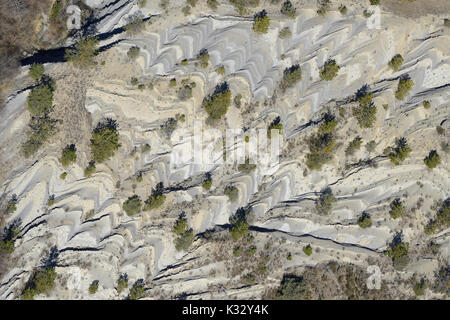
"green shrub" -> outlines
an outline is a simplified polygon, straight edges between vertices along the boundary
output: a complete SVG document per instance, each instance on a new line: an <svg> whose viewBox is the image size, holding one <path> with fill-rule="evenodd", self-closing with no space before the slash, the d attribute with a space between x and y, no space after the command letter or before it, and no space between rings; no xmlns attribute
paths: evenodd
<svg viewBox="0 0 450 320"><path fill-rule="evenodd" d="M368 92L368 87L366 86L364 86L360 89L359 89L356 95L356 97L358 101L361 106L366 106L372 103L373 95L369 90Z"/></svg>
<svg viewBox="0 0 450 320"><path fill-rule="evenodd" d="M429 109L431 107L431 103L429 101L425 101L423 102L423 106L425 109Z"/></svg>
<svg viewBox="0 0 450 320"><path fill-rule="evenodd" d="M187 251L191 245L194 239L194 235L193 231L189 227L186 219L183 214L182 214L175 223L173 227L172 232L177 236L175 240L175 247L177 251Z"/></svg>
<svg viewBox="0 0 450 320"><path fill-rule="evenodd" d="M60 175L60 179L65 180L67 176L67 172L64 172Z"/></svg>
<svg viewBox="0 0 450 320"><path fill-rule="evenodd" d="M145 29L145 25L143 19L144 18L139 15L130 19L128 23L124 26L124 28L127 34L132 35L132 36L137 34L141 32Z"/></svg>
<svg viewBox="0 0 450 320"><path fill-rule="evenodd" d="M48 200L47 202L47 206L50 207L54 205L55 201L55 196L53 195L51 195Z"/></svg>
<svg viewBox="0 0 450 320"><path fill-rule="evenodd" d="M310 170L320 170L324 164L328 162L333 158L332 151L334 151L336 147L336 144L334 136L332 133L319 133L311 136L308 140L309 153L306 156L306 164Z"/></svg>
<svg viewBox="0 0 450 320"><path fill-rule="evenodd" d="M93 295L94 294L98 291L99 283L99 282L100 281L97 280L93 281L89 287L88 292L89 290L89 294Z"/></svg>
<svg viewBox="0 0 450 320"><path fill-rule="evenodd" d="M77 157L76 152L76 148L74 144L70 144L72 145L68 145L63 149L61 158L60 159L61 164L65 167L71 164L72 163L76 162Z"/></svg>
<svg viewBox="0 0 450 320"><path fill-rule="evenodd" d="M306 282L303 277L299 277L295 275L289 274L285 274L281 282L280 286L275 295L275 299L280 300L299 300L305 298L308 291Z"/></svg>
<svg viewBox="0 0 450 320"><path fill-rule="evenodd" d="M253 31L260 34L264 34L268 32L268 29L270 25L270 20L265 10L262 10L262 11L254 15L254 18Z"/></svg>
<svg viewBox="0 0 450 320"><path fill-rule="evenodd" d="M321 69L320 72L320 76L322 80L330 81L336 77L340 68L337 64L335 60L328 60Z"/></svg>
<svg viewBox="0 0 450 320"><path fill-rule="evenodd" d="M43 83L32 89L30 93L27 98L27 108L31 115L36 116L40 116L45 114L49 112L52 107L54 87L51 83Z"/></svg>
<svg viewBox="0 0 450 320"><path fill-rule="evenodd" d="M373 5L379 5L380 4L380 0L370 0L370 4Z"/></svg>
<svg viewBox="0 0 450 320"><path fill-rule="evenodd" d="M41 116L33 116L29 123L29 132L27 133L28 139L23 143L22 148L24 155L27 158L31 156L36 153L41 146L52 136L58 131L56 125L58 121L50 118L47 113L45 114Z"/></svg>
<svg viewBox="0 0 450 320"><path fill-rule="evenodd" d="M315 200L315 204L316 212L320 215L326 215L330 214L334 205L337 201L332 192L331 188L325 188L321 193L318 199Z"/></svg>
<svg viewBox="0 0 450 320"><path fill-rule="evenodd" d="M134 86L138 85L139 81L136 77L132 77L130 80L131 85Z"/></svg>
<svg viewBox="0 0 450 320"><path fill-rule="evenodd" d="M211 190L210 189L212 185L212 179L211 177L207 177L203 182L202 185L203 189L207 190Z"/></svg>
<svg viewBox="0 0 450 320"><path fill-rule="evenodd" d="M331 2L330 0L319 0L319 9L317 10L317 14L321 16L325 16L327 12L328 12L330 8Z"/></svg>
<svg viewBox="0 0 450 320"><path fill-rule="evenodd" d="M141 152L144 153L149 152L151 150L151 146L150 145L146 143L145 145L144 143L141 147Z"/></svg>
<svg viewBox="0 0 450 320"><path fill-rule="evenodd" d="M44 66L41 64L32 64L29 71L29 75L33 80L37 81L41 79L43 77L44 73Z"/></svg>
<svg viewBox="0 0 450 320"><path fill-rule="evenodd" d="M445 18L444 20L444 24L446 27L450 27L450 19Z"/></svg>
<svg viewBox="0 0 450 320"><path fill-rule="evenodd" d="M350 142L345 151L345 154L348 155L352 155L357 151L355 150L359 150L362 144L362 140L360 137L356 137Z"/></svg>
<svg viewBox="0 0 450 320"><path fill-rule="evenodd" d="M300 66L297 64L285 69L283 73L283 77L280 85L283 90L292 87L302 79L302 72Z"/></svg>
<svg viewBox="0 0 450 320"><path fill-rule="evenodd" d="M402 203L399 198L397 198L393 200L390 205L390 209L389 213L392 218L396 219L404 215L405 211L405 209Z"/></svg>
<svg viewBox="0 0 450 320"><path fill-rule="evenodd" d="M89 177L94 173L96 169L95 162L91 161L85 169L84 172L84 176L88 178Z"/></svg>
<svg viewBox="0 0 450 320"><path fill-rule="evenodd" d="M207 3L208 7L214 10L216 10L218 8L218 4L219 5L217 0L207 0Z"/></svg>
<svg viewBox="0 0 450 320"><path fill-rule="evenodd" d="M439 135L443 135L445 133L445 129L444 128L440 126L436 126L436 130L438 134Z"/></svg>
<svg viewBox="0 0 450 320"><path fill-rule="evenodd" d="M400 69L403 64L404 60L402 56L400 54L396 54L391 60L388 65L396 72Z"/></svg>
<svg viewBox="0 0 450 320"><path fill-rule="evenodd" d="M138 195L134 195L130 197L123 203L123 208L126 213L130 216L140 213L142 205L142 202L139 196Z"/></svg>
<svg viewBox="0 0 450 320"><path fill-rule="evenodd" d="M4 239L0 241L0 253L4 253L9 254L13 253L15 248L14 242L15 244L15 241L11 239Z"/></svg>
<svg viewBox="0 0 450 320"><path fill-rule="evenodd" d="M369 18L375 13L372 11L368 11L370 10L366 9L363 11L363 16L367 18Z"/></svg>
<svg viewBox="0 0 450 320"><path fill-rule="evenodd" d="M207 49L202 49L199 54L198 56L199 64L200 62L200 67L205 68L207 68L209 64L210 57L208 53Z"/></svg>
<svg viewBox="0 0 450 320"><path fill-rule="evenodd" d="M423 277L420 281L415 283L413 290L416 296L420 296L424 295L426 290L428 287L428 286L424 278Z"/></svg>
<svg viewBox="0 0 450 320"><path fill-rule="evenodd" d="M145 285L143 280L141 279L140 279L135 282L130 290L129 297L130 300L137 300L145 296Z"/></svg>
<svg viewBox="0 0 450 320"><path fill-rule="evenodd" d="M403 100L412 88L414 86L414 82L406 76L407 77L402 77L399 81L398 85L397 90L395 93L395 96L397 100Z"/></svg>
<svg viewBox="0 0 450 320"><path fill-rule="evenodd" d="M440 157L436 151L437 150L433 150L431 151L430 151L428 156L424 159L424 162L427 167L431 169L435 168L436 166L440 164Z"/></svg>
<svg viewBox="0 0 450 320"><path fill-rule="evenodd" d="M284 28L279 31L279 35L277 36L281 39L283 39L290 38L292 35L292 33L290 29L288 28L290 27L286 27Z"/></svg>
<svg viewBox="0 0 450 320"><path fill-rule="evenodd" d="M187 66L188 64L188 60L187 59L183 59L181 62L182 67L183 66Z"/></svg>
<svg viewBox="0 0 450 320"><path fill-rule="evenodd" d="M231 227L230 230L230 234L233 240L237 241L249 233L249 225L246 218L247 213L244 209L240 208L233 217L230 218L230 223Z"/></svg>
<svg viewBox="0 0 450 320"><path fill-rule="evenodd" d="M208 114L210 118L216 120L220 119L224 115L225 115L231 103L231 93L229 89L228 84L225 82L216 87L214 92L203 100L202 106Z"/></svg>
<svg viewBox="0 0 450 320"><path fill-rule="evenodd" d="M439 208L437 212L436 219L430 221L426 226L424 232L429 235L433 234L441 230L441 229L450 227L450 198L447 198Z"/></svg>
<svg viewBox="0 0 450 320"><path fill-rule="evenodd" d="M93 161L100 163L105 161L112 157L117 149L120 147L119 140L118 126L115 120L109 119L111 118L107 118L99 122L93 132L92 137L90 141L90 147Z"/></svg>
<svg viewBox="0 0 450 320"><path fill-rule="evenodd" d="M119 277L117 284L117 291L120 293L124 290L128 288L128 278L127 274L121 274Z"/></svg>
<svg viewBox="0 0 450 320"><path fill-rule="evenodd" d="M283 125L282 125L280 117L277 117L277 118L273 120L271 124L269 126L267 130L267 137L270 139L272 136L272 130L278 130L280 135L283 128Z"/></svg>
<svg viewBox="0 0 450 320"><path fill-rule="evenodd" d="M88 37L86 38L81 38L77 44L72 48L66 49L65 58L68 61L72 63L76 66L80 68L88 68L96 65L96 61L95 58L98 53L98 37Z"/></svg>
<svg viewBox="0 0 450 320"><path fill-rule="evenodd" d="M252 7L257 7L259 4L259 0L232 0L228 1L233 5L238 12L238 13L242 15L246 13L247 12L247 8Z"/></svg>
<svg viewBox="0 0 450 320"><path fill-rule="evenodd" d="M52 267L47 269L41 270L36 272L29 283L27 285L22 295L22 300L33 300L35 295L48 292L54 287L56 276L56 272Z"/></svg>
<svg viewBox="0 0 450 320"><path fill-rule="evenodd" d="M164 190L162 181L161 182L157 184L156 188L152 190L152 193L149 198L145 201L144 210L147 211L161 207L164 204L166 197L163 193Z"/></svg>
<svg viewBox="0 0 450 320"><path fill-rule="evenodd" d="M370 215L365 212L363 212L363 213L358 219L358 224L362 229L368 228L372 226L372 221Z"/></svg>
<svg viewBox="0 0 450 320"><path fill-rule="evenodd" d="M307 244L309 245L303 247L303 252L308 256L310 256L312 253L312 249L311 245Z"/></svg>
<svg viewBox="0 0 450 320"><path fill-rule="evenodd" d="M324 121L319 125L318 132L321 133L332 133L335 128L337 124L337 120L336 120L334 115L329 112L323 114L322 120Z"/></svg>
<svg viewBox="0 0 450 320"><path fill-rule="evenodd" d="M134 47L130 47L127 53L128 58L135 60L139 55L140 53L140 48L136 46L132 46Z"/></svg>
<svg viewBox="0 0 450 320"><path fill-rule="evenodd" d="M231 202L233 202L238 199L239 192L237 188L234 186L227 186L224 190L224 194L228 197Z"/></svg>
<svg viewBox="0 0 450 320"><path fill-rule="evenodd" d="M256 164L252 164L250 163L248 157L245 161L245 163L242 163L238 165L238 171L242 172L243 173L248 174L256 169Z"/></svg>
<svg viewBox="0 0 450 320"><path fill-rule="evenodd" d="M412 150L408 145L406 139L402 137L396 140L396 145L394 148L390 148L389 156L391 161L392 162L396 165L398 165L406 159Z"/></svg>
<svg viewBox="0 0 450 320"><path fill-rule="evenodd" d="M376 117L377 107L372 103L369 104L364 106L361 105L353 108L353 114L361 128L371 128L375 122L376 121Z"/></svg>
<svg viewBox="0 0 450 320"><path fill-rule="evenodd" d="M290 17L291 18L295 18L297 15L296 10L292 4L290 0L283 2L282 6L281 7L281 13Z"/></svg>
<svg viewBox="0 0 450 320"><path fill-rule="evenodd" d="M215 72L220 75L225 75L226 71L224 66L219 66L221 67L216 68Z"/></svg>
<svg viewBox="0 0 450 320"><path fill-rule="evenodd" d="M346 15L348 12L348 10L346 6L345 5L341 5L339 8L339 12L343 15Z"/></svg>
<svg viewBox="0 0 450 320"><path fill-rule="evenodd" d="M387 255L391 258L395 268L398 270L404 269L408 262L408 254L409 244L403 242L396 236L395 235L394 239L390 245L390 247L387 252Z"/></svg>
<svg viewBox="0 0 450 320"><path fill-rule="evenodd" d="M184 15L187 16L191 14L191 7L187 5L181 9Z"/></svg>
<svg viewBox="0 0 450 320"><path fill-rule="evenodd" d="M371 141L365 144L366 151L370 153L374 151L377 145L376 141L374 140Z"/></svg>
<svg viewBox="0 0 450 320"><path fill-rule="evenodd" d="M5 211L8 214L10 214L16 211L17 208L16 207L17 201L15 197L12 198L12 199L8 201Z"/></svg>

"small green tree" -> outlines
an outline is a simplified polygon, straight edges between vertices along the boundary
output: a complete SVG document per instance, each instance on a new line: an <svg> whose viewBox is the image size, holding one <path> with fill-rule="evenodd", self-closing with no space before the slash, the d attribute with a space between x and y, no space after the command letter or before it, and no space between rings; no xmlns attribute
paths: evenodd
<svg viewBox="0 0 450 320"><path fill-rule="evenodd" d="M225 115L231 103L231 92L227 83L225 82L216 87L214 92L203 100L202 106L208 114L210 118L216 120L220 119L224 115Z"/></svg>
<svg viewBox="0 0 450 320"><path fill-rule="evenodd" d="M191 245L195 237L192 229L189 228L187 220L184 215L185 214L182 214L175 223L172 230L175 235L177 235L176 239L175 240L175 247L177 251L187 251Z"/></svg>
<svg viewBox="0 0 450 320"><path fill-rule="evenodd" d="M32 64L29 71L29 75L33 80L37 81L41 79L43 77L44 73L44 66L41 64Z"/></svg>
<svg viewBox="0 0 450 320"><path fill-rule="evenodd" d="M120 147L119 140L118 126L116 121L109 118L107 118L104 120L99 122L93 132L92 137L90 143L90 147L93 161L100 163L105 161L112 157L117 149Z"/></svg>
<svg viewBox="0 0 450 320"><path fill-rule="evenodd" d="M270 139L272 136L272 130L277 130L279 131L278 134L281 134L282 128L283 130L283 125L282 125L280 117L277 117L272 121L267 130L267 137Z"/></svg>
<svg viewBox="0 0 450 320"><path fill-rule="evenodd" d="M94 294L98 291L99 286L99 282L100 281L97 280L93 281L89 287L88 292L89 290L89 294L93 295Z"/></svg>
<svg viewBox="0 0 450 320"><path fill-rule="evenodd" d="M207 175L207 176L203 182L202 185L203 189L207 190L211 190L210 189L212 185L212 179L210 175Z"/></svg>
<svg viewBox="0 0 450 320"><path fill-rule="evenodd" d="M143 280L141 279L140 279L135 282L130 290L129 297L130 300L137 300L142 298L145 294L145 284Z"/></svg>
<svg viewBox="0 0 450 320"><path fill-rule="evenodd" d="M358 224L362 229L368 228L372 226L372 222L371 218L369 214L365 212L363 212L361 216L358 219Z"/></svg>
<svg viewBox="0 0 450 320"><path fill-rule="evenodd" d="M306 294L307 294L308 290L306 282L303 277L299 277L295 275L291 274L285 274L280 284L279 288L275 294L275 299L280 300L299 300L305 298Z"/></svg>
<svg viewBox="0 0 450 320"><path fill-rule="evenodd" d="M394 56L389 63L389 67L390 67L395 71L393 72L397 72L403 64L404 60L402 56L399 54L398 54Z"/></svg>
<svg viewBox="0 0 450 320"><path fill-rule="evenodd" d="M119 277L117 284L117 291L120 293L124 290L128 288L128 275L126 274L121 274Z"/></svg>
<svg viewBox="0 0 450 320"><path fill-rule="evenodd" d="M156 185L156 188L152 190L152 193L149 198L145 201L144 210L147 211L161 207L164 204L166 197L163 193L164 190L162 181Z"/></svg>
<svg viewBox="0 0 450 320"><path fill-rule="evenodd" d="M54 87L51 83L43 83L32 89L30 93L27 98L27 103L28 111L34 116L41 116L49 112L52 107Z"/></svg>
<svg viewBox="0 0 450 320"><path fill-rule="evenodd" d="M280 87L284 90L288 88L292 87L302 79L302 71L299 65L297 63L296 65L292 65L291 67L285 69L283 73L283 76Z"/></svg>
<svg viewBox="0 0 450 320"><path fill-rule="evenodd" d="M84 176L88 178L89 177L94 173L96 169L95 162L91 161L85 169L84 172Z"/></svg>
<svg viewBox="0 0 450 320"><path fill-rule="evenodd" d="M333 131L337 125L337 121L335 117L332 113L328 112L326 113L324 113L322 118L323 120L319 126L318 131L320 133L329 133L333 132Z"/></svg>
<svg viewBox="0 0 450 320"><path fill-rule="evenodd" d="M295 7L292 5L291 1L288 0L282 3L281 10L280 12L285 15L286 15L291 18L295 18L297 15Z"/></svg>
<svg viewBox="0 0 450 320"><path fill-rule="evenodd" d="M235 202L233 201L237 200L239 193L238 189L234 186L230 186L232 185L228 186L224 189L224 194L228 197L231 202Z"/></svg>
<svg viewBox="0 0 450 320"><path fill-rule="evenodd" d="M140 213L142 205L142 202L139 196L138 195L134 195L130 197L124 202L123 207L124 211L130 216Z"/></svg>
<svg viewBox="0 0 450 320"><path fill-rule="evenodd" d="M140 52L140 48L136 46L132 46L134 47L130 47L127 53L128 58L132 59L133 60L134 60L139 56Z"/></svg>
<svg viewBox="0 0 450 320"><path fill-rule="evenodd" d="M398 165L406 159L412 150L408 145L407 140L403 137L402 137L396 140L396 146L393 148L389 148L389 150L388 155L391 161L392 162L396 165Z"/></svg>
<svg viewBox="0 0 450 320"><path fill-rule="evenodd" d="M345 154L348 155L352 155L357 151L355 150L359 150L362 144L362 140L360 137L356 137L350 142L345 151Z"/></svg>
<svg viewBox="0 0 450 320"><path fill-rule="evenodd" d="M11 200L8 201L5 211L8 214L10 214L16 211L17 207L16 208L17 200L15 196L13 196Z"/></svg>
<svg viewBox="0 0 450 320"><path fill-rule="evenodd" d="M423 278L418 282L416 282L413 288L413 290L416 296L420 296L424 295L426 290L428 287L428 286L424 278Z"/></svg>
<svg viewBox="0 0 450 320"><path fill-rule="evenodd" d="M414 86L414 82L407 76L403 77L399 80L399 81L397 89L395 93L395 96L397 100L403 100L412 88Z"/></svg>
<svg viewBox="0 0 450 320"><path fill-rule="evenodd" d="M339 71L340 67L336 62L335 60L328 60L321 69L320 72L320 76L322 80L330 81L336 77Z"/></svg>
<svg viewBox="0 0 450 320"><path fill-rule="evenodd" d="M260 34L264 34L268 32L268 29L270 25L270 20L265 10L262 10L262 11L256 14L255 14L254 18L253 31Z"/></svg>
<svg viewBox="0 0 450 320"><path fill-rule="evenodd" d="M393 200L390 205L390 209L389 214L390 214L392 218L396 219L404 215L405 211L405 209L400 199L398 198L397 198Z"/></svg>
<svg viewBox="0 0 450 320"><path fill-rule="evenodd" d="M427 167L431 169L435 168L436 166L440 164L440 157L436 150L431 150L428 155L429 156L425 157L424 162Z"/></svg>
<svg viewBox="0 0 450 320"><path fill-rule="evenodd" d="M27 300L33 300L35 295L36 295L50 291L54 287L56 276L57 275L53 267L46 269L40 270L35 273L30 282L29 282L22 295L22 299Z"/></svg>
<svg viewBox="0 0 450 320"><path fill-rule="evenodd" d="M80 68L87 68L95 66L97 64L95 58L99 51L98 46L98 37L87 37L85 38L81 38L78 42L73 48L66 49L65 58L68 61L72 63L76 66Z"/></svg>
<svg viewBox="0 0 450 320"><path fill-rule="evenodd" d="M332 192L331 188L325 188L320 194L319 198L315 200L315 204L316 212L321 215L327 215L331 212L334 205L337 201Z"/></svg>
<svg viewBox="0 0 450 320"><path fill-rule="evenodd" d="M76 148L74 144L70 144L72 145L68 145L63 149L61 158L60 159L61 164L65 167L71 164L72 163L76 162L77 157L76 152Z"/></svg>
<svg viewBox="0 0 450 320"><path fill-rule="evenodd" d="M435 219L430 221L425 227L425 233L429 235L433 234L439 231L443 228L447 228L450 227L450 198L447 198L442 204L437 211L437 214Z"/></svg>
<svg viewBox="0 0 450 320"><path fill-rule="evenodd" d="M387 254L392 260L395 269L399 270L404 269L404 268L407 264L409 260L408 255L409 245L408 243L404 243L401 238L401 234L396 234L398 235L395 235L393 240L389 246L389 249L387 250Z"/></svg>
<svg viewBox="0 0 450 320"><path fill-rule="evenodd" d="M423 106L426 110L427 109L431 108L431 103L429 101L425 101L423 102Z"/></svg>
<svg viewBox="0 0 450 320"><path fill-rule="evenodd" d="M307 245L303 247L303 252L308 256L310 256L312 253L312 248L310 244Z"/></svg>
<svg viewBox="0 0 450 320"><path fill-rule="evenodd" d="M237 241L249 233L249 225L247 221L247 210L246 212L243 208L239 208L241 209L238 209L235 215L230 218L230 234L233 240Z"/></svg>
<svg viewBox="0 0 450 320"><path fill-rule="evenodd" d="M200 67L205 68L207 68L209 64L210 57L208 53L207 49L202 49L199 54L198 56L199 64L200 62Z"/></svg>

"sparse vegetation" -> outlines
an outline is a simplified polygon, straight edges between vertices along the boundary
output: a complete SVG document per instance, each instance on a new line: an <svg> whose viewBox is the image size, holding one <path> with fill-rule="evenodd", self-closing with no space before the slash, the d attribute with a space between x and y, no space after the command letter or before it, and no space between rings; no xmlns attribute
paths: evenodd
<svg viewBox="0 0 450 320"><path fill-rule="evenodd" d="M72 145L68 145L63 149L61 158L60 159L61 164L65 167L66 167L72 163L75 163L77 158L76 152L76 148L74 144L70 144Z"/></svg>
<svg viewBox="0 0 450 320"><path fill-rule="evenodd" d="M337 64L335 60L328 60L321 69L320 72L320 76L322 80L330 81L336 77L340 68L338 64Z"/></svg>
<svg viewBox="0 0 450 320"><path fill-rule="evenodd" d="M215 72L218 74L223 76L224 74L225 76L226 71L224 66L219 66L221 67L216 68Z"/></svg>
<svg viewBox="0 0 450 320"><path fill-rule="evenodd" d="M242 15L246 13L247 13L248 9L246 9L251 7L253 8L258 6L259 4L259 0L229 0L230 4L232 4L235 8L238 13Z"/></svg>
<svg viewBox="0 0 450 320"><path fill-rule="evenodd" d="M404 60L402 56L400 54L396 54L391 60L388 65L392 68L394 72L396 72L400 69L403 64Z"/></svg>
<svg viewBox="0 0 450 320"><path fill-rule="evenodd" d="M5 210L6 214L10 214L15 212L17 208L17 206L16 208L17 200L15 196L13 196L8 202Z"/></svg>
<svg viewBox="0 0 450 320"><path fill-rule="evenodd" d="M430 220L430 221L425 227L425 233L428 235L434 234L441 231L442 229L450 227L450 198L447 198L440 206L438 205L439 210L438 208L437 212L436 217L434 220Z"/></svg>
<svg viewBox="0 0 450 320"><path fill-rule="evenodd" d="M289 27L286 27L284 28L279 31L279 35L277 36L281 39L283 39L290 38L292 35L292 33Z"/></svg>
<svg viewBox="0 0 450 320"><path fill-rule="evenodd" d="M145 25L143 19L144 18L140 15L136 15L136 16L131 17L128 22L124 27L126 33L132 36L133 36L141 32L145 29Z"/></svg>
<svg viewBox="0 0 450 320"><path fill-rule="evenodd" d="M262 10L262 11L254 15L254 18L253 31L260 34L264 34L268 32L268 29L270 25L270 20L265 10Z"/></svg>
<svg viewBox="0 0 450 320"><path fill-rule="evenodd" d="M130 47L127 53L128 58L132 59L133 60L134 60L139 56L140 52L140 48L136 46L132 46L134 47Z"/></svg>
<svg viewBox="0 0 450 320"><path fill-rule="evenodd" d="M295 18L297 15L295 7L292 5L291 1L287 0L289 1L284 1L281 7L281 13L290 17L291 18Z"/></svg>
<svg viewBox="0 0 450 320"><path fill-rule="evenodd" d="M93 161L100 163L106 161L114 155L116 150L120 147L119 140L118 126L116 121L109 118L106 118L98 123L96 127L93 132L92 137L90 141L90 147Z"/></svg>
<svg viewBox="0 0 450 320"><path fill-rule="evenodd" d="M436 166L440 164L440 157L436 150L431 150L428 155L429 156L425 157L424 162L427 167L431 169L435 168Z"/></svg>
<svg viewBox="0 0 450 320"><path fill-rule="evenodd" d="M331 1L329 0L319 0L319 9L317 10L317 14L321 16L325 16L326 14L329 10L331 5Z"/></svg>
<svg viewBox="0 0 450 320"><path fill-rule="evenodd" d="M66 49L65 58L68 61L72 63L76 66L80 68L88 68L97 65L95 58L98 53L98 37L85 37L87 38L82 38L77 42L73 48Z"/></svg>
<svg viewBox="0 0 450 320"><path fill-rule="evenodd" d="M315 203L315 207L316 211L319 215L326 215L330 214L334 205L337 201L335 197L332 192L331 188L326 188L321 192L320 197L316 199Z"/></svg>
<svg viewBox="0 0 450 320"><path fill-rule="evenodd" d="M308 291L306 281L301 277L291 274L285 274L282 280L279 288L276 292L275 299L280 300L299 300L304 299Z"/></svg>
<svg viewBox="0 0 450 320"><path fill-rule="evenodd" d="M345 154L348 155L352 155L358 150L359 150L362 144L362 140L360 137L356 137L351 141L345 150Z"/></svg>
<svg viewBox="0 0 450 320"><path fill-rule="evenodd" d="M416 296L422 296L424 295L426 290L428 287L428 286L424 278L423 278L418 282L416 282L413 288L413 290Z"/></svg>
<svg viewBox="0 0 450 320"><path fill-rule="evenodd" d="M399 270L404 269L409 261L408 255L409 245L410 244L402 242L402 237L401 233L399 233L395 235L393 240L389 246L389 249L387 250L387 254L392 260L395 269Z"/></svg>

